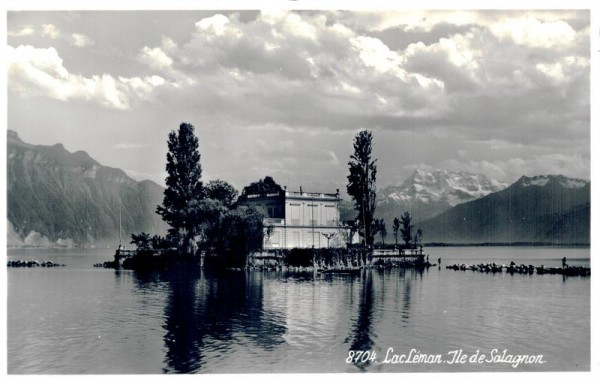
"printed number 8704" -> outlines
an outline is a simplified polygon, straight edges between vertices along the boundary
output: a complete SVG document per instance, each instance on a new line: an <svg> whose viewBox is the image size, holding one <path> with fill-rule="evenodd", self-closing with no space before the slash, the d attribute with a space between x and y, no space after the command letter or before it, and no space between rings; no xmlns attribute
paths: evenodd
<svg viewBox="0 0 600 382"><path fill-rule="evenodd" d="M376 359L376 353L373 351L368 351L370 350L364 351L359 350L357 351L351 350L348 352L348 356L346 359L346 363L350 363L367 362L369 361L374 362Z"/></svg>

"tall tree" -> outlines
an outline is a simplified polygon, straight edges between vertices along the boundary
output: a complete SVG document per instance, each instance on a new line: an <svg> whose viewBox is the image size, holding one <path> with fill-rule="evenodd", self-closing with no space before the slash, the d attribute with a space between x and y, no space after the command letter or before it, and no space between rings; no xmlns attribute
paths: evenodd
<svg viewBox="0 0 600 382"><path fill-rule="evenodd" d="M233 186L227 182L219 179L215 180L212 180L208 182L205 188L205 192L206 198L216 200L221 202L225 207L232 208L237 198L238 194L237 190Z"/></svg>
<svg viewBox="0 0 600 382"><path fill-rule="evenodd" d="M386 221L382 218L378 220L377 229L378 232L382 240L382 244L386 245L385 244L385 239L387 235L387 230L385 222Z"/></svg>
<svg viewBox="0 0 600 382"><path fill-rule="evenodd" d="M412 219L408 211L406 211L401 217L401 223L402 227L400 229L401 234L406 246L409 246L411 241L413 240L412 233L413 226L411 223Z"/></svg>
<svg viewBox="0 0 600 382"><path fill-rule="evenodd" d="M242 197L246 197L247 195L260 194L280 193L283 190L281 186L275 182L271 176L266 176L265 178L258 181L252 183L244 188L242 192Z"/></svg>
<svg viewBox="0 0 600 382"><path fill-rule="evenodd" d="M170 226L167 238L183 252L190 252L195 251L196 237L200 234L198 220L197 206L204 196L203 185L201 179L202 171L200 163L200 154L198 148L198 139L194 133L194 127L187 123L182 123L177 131L171 131L168 138L168 148L166 169L168 173L162 206L157 206L157 212Z"/></svg>
<svg viewBox="0 0 600 382"><path fill-rule="evenodd" d="M372 133L367 131L362 131L357 133L354 139L354 153L352 154L348 163L349 169L347 191L354 201L356 209L358 213L356 220L359 225L359 233L363 238L365 246L372 246L374 239L374 217L376 198L376 159L372 159Z"/></svg>
<svg viewBox="0 0 600 382"><path fill-rule="evenodd" d="M400 221L396 216L393 221L393 227L392 225L393 231L393 235L395 240L395 244L397 247L398 243L398 234L400 227Z"/></svg>
<svg viewBox="0 0 600 382"><path fill-rule="evenodd" d="M414 237L413 241L415 245L415 246L419 246L422 242L422 235L423 233L421 228L419 228L416 233Z"/></svg>

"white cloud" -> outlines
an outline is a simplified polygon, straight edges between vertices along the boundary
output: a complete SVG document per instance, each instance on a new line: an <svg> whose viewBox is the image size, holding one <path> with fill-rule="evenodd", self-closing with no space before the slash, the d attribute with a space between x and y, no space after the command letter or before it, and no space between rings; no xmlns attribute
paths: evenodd
<svg viewBox="0 0 600 382"><path fill-rule="evenodd" d="M157 69L163 69L170 68L173 63L173 59L168 56L161 48L150 48L146 46L141 50L138 56L139 60L152 68Z"/></svg>
<svg viewBox="0 0 600 382"><path fill-rule="evenodd" d="M7 32L8 36L13 37L20 37L33 35L35 33L35 29L31 25L27 25L18 30L10 30Z"/></svg>
<svg viewBox="0 0 600 382"><path fill-rule="evenodd" d="M242 33L238 28L231 24L229 18L221 14L218 14L211 17L205 18L201 20L195 24L198 33L204 34L210 39L214 36L221 36L225 35L237 37L241 37Z"/></svg>
<svg viewBox="0 0 600 382"><path fill-rule="evenodd" d="M164 51L169 52L175 51L178 47L178 45L174 40L167 36L162 36L161 43L162 48Z"/></svg>
<svg viewBox="0 0 600 382"><path fill-rule="evenodd" d="M562 20L547 21L543 21L531 16L526 17L510 18L505 19L491 25L490 28L491 32L501 39L511 39L517 44L531 47L554 48L568 47L576 40L576 32L568 23Z"/></svg>
<svg viewBox="0 0 600 382"><path fill-rule="evenodd" d="M41 36L46 37L53 39L55 39L59 37L60 36L60 32L58 28L55 25L51 24L43 24L42 27Z"/></svg>
<svg viewBox="0 0 600 382"><path fill-rule="evenodd" d="M586 69L589 65L589 59L584 57L574 56L566 56L557 62L541 63L536 64L535 68L542 73L551 79L557 81L562 82L565 80L570 80L574 74Z"/></svg>
<svg viewBox="0 0 600 382"><path fill-rule="evenodd" d="M8 46L8 72L9 84L12 89L22 96L46 96L64 101L75 100L80 100L97 103L106 107L120 109L128 109L133 100L146 98L156 87L163 85L165 81L161 77L155 76L141 78L137 77L116 79L108 74L94 75L89 78L69 73L63 65L63 61L54 48L41 49L30 46L20 46L16 48Z"/></svg>
<svg viewBox="0 0 600 382"><path fill-rule="evenodd" d="M354 132L366 128L375 131L382 182L401 181L403 167L419 162L437 167L453 165L506 180L528 173L560 172L573 177L589 171L590 102L589 96L590 44L589 12L583 11L530 11L321 12L317 11L297 12L227 13L198 18L185 27L160 21L164 29L147 32L155 25L132 23L131 35L121 39L117 27L89 37L97 39L96 48L88 52L64 51L14 49L9 64L9 84L12 94L28 96L42 95L62 100L84 102L119 109L136 108L146 101L160 104L165 113L138 108L127 117L148 121L140 125L162 131L175 117L194 123L202 137L207 173L214 173L243 186L272 170L313 184L344 184L346 180L337 167L344 165ZM101 58L83 69L61 61L73 52L73 65ZM61 21L62 38L72 40L66 30L82 30ZM114 65L135 74L118 73L103 65ZM116 15L114 23L122 23L126 16ZM248 171L238 171L241 163Z"/></svg>
<svg viewBox="0 0 600 382"><path fill-rule="evenodd" d="M165 180L168 174L165 172L148 172L140 171L133 169L123 169L127 175L135 180L140 181L147 180L151 180L164 187Z"/></svg>
<svg viewBox="0 0 600 382"><path fill-rule="evenodd" d="M326 155L328 158L328 162L333 165L339 165L340 163L340 162L335 152L330 150L323 150Z"/></svg>
<svg viewBox="0 0 600 382"><path fill-rule="evenodd" d="M86 35L77 33L73 33L71 36L72 40L71 39L71 44L74 46L82 48L83 47L89 46L94 44L94 41Z"/></svg>
<svg viewBox="0 0 600 382"><path fill-rule="evenodd" d="M318 25L316 26L311 23L304 20L297 14L289 13L284 16L285 19L282 24L282 28L281 32L285 34L294 36L302 38L306 38L314 41L317 37L318 29L317 31Z"/></svg>
<svg viewBox="0 0 600 382"><path fill-rule="evenodd" d="M558 154L550 153L528 157L516 157L503 160L475 160L469 161L447 160L440 163L438 167L448 170L460 170L478 173L482 173L501 181L513 182L522 176L549 175L561 174L577 178L590 179L590 171L589 158L585 157L580 154Z"/></svg>
<svg viewBox="0 0 600 382"><path fill-rule="evenodd" d="M393 11L389 12L355 12L350 15L349 21L355 23L361 27L371 31L382 31L388 29L400 29L408 31L431 32L435 26L444 23L460 26L474 23L482 18L480 13L472 11L446 11L442 12L432 11L406 11L400 12Z"/></svg>

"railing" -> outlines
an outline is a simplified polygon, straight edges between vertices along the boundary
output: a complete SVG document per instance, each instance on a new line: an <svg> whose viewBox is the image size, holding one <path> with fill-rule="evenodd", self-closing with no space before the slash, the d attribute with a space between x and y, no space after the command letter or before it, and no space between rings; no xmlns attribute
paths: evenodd
<svg viewBox="0 0 600 382"><path fill-rule="evenodd" d="M281 225L285 224L285 223L284 219L276 218L264 218L263 220L263 224L266 225Z"/></svg>
<svg viewBox="0 0 600 382"><path fill-rule="evenodd" d="M281 195L278 193L267 193L265 194L252 194L246 195L246 198L250 199L257 198L272 197Z"/></svg>
<svg viewBox="0 0 600 382"><path fill-rule="evenodd" d="M311 198L326 198L337 199L339 195L338 194L322 193L299 192L289 191L285 191L285 195L288 196L293 196Z"/></svg>
<svg viewBox="0 0 600 382"><path fill-rule="evenodd" d="M288 225L292 226L309 227L333 227L342 228L342 226L335 220L328 220L324 221L316 220L308 220L308 222L307 223L303 223L300 219L291 219L288 221ZM282 221L280 224L283 224L283 218Z"/></svg>

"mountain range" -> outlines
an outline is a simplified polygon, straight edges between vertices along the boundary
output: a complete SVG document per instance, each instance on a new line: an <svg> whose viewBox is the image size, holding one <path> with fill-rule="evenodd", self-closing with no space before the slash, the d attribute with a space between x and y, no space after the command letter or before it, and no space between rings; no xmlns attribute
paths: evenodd
<svg viewBox="0 0 600 382"><path fill-rule="evenodd" d="M391 225L394 217L400 217L406 210L412 214L414 227L423 229L424 243L508 243L529 242L555 244L590 244L590 181L555 175L523 177L510 186L479 174L438 170L431 171L417 170L400 185L378 190L376 217L385 219L389 238L392 233ZM119 221L121 221L123 242L128 244L131 233L147 232L165 234L167 226L155 212L156 206L161 203L164 189L154 182L133 180L120 169L103 166L82 151L71 153L60 144L50 146L34 145L23 142L14 131L9 130L7 142L8 246L114 246L119 240ZM343 201L341 205L341 220L352 220L356 215L351 201Z"/></svg>
<svg viewBox="0 0 600 382"><path fill-rule="evenodd" d="M507 188L475 200L457 205L437 216L419 224L424 233L423 242L466 243L518 243L527 242L553 244L590 244L590 181L570 178L559 175L544 175L546 176L523 177Z"/></svg>
<svg viewBox="0 0 600 382"><path fill-rule="evenodd" d="M117 245L119 238L119 224L121 220L123 242L128 244L131 233L147 232L166 233L166 226L155 212L156 206L162 202L163 188L152 181L136 181L119 169L103 166L82 151L71 153L61 144L50 146L34 145L23 142L14 131L9 130L7 138L8 246L82 246Z"/></svg>
<svg viewBox="0 0 600 382"><path fill-rule="evenodd" d="M506 184L479 174L460 171L449 171L439 170L427 171L418 169L400 185L388 187L378 190L377 206L376 211L377 217L382 218L391 226L393 219L401 216L406 210L410 213L415 223L427 220L461 203L477 199L506 188Z"/></svg>

